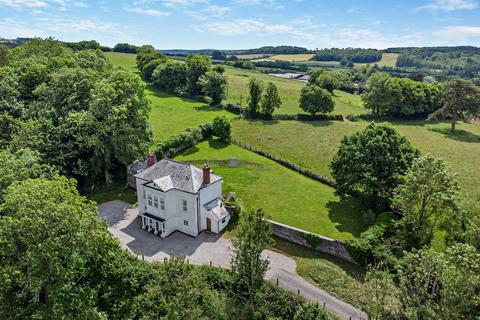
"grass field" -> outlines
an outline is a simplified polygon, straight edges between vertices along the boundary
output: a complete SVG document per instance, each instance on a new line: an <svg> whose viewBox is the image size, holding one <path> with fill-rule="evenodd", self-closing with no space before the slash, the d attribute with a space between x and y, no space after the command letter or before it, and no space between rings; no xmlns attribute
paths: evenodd
<svg viewBox="0 0 480 320"><path fill-rule="evenodd" d="M243 201L247 209L263 208L273 220L337 239L344 240L358 236L366 227L361 216L361 210L355 200L340 201L334 194L334 189L305 177L261 156L233 145L226 145L214 140L202 143L178 156L176 159L193 163L200 166L208 162L214 171L222 177L224 182L223 192L234 191ZM239 164L237 168L230 168L227 161L231 157L236 157Z"/></svg>
<svg viewBox="0 0 480 320"><path fill-rule="evenodd" d="M395 67L399 54L395 53L382 53L382 57L380 61L373 63L368 63L371 65L377 64L378 66L383 67L383 66L390 67ZM361 67L367 65L367 63L355 63L356 68L357 67Z"/></svg>
<svg viewBox="0 0 480 320"><path fill-rule="evenodd" d="M273 60L278 60L291 62L308 61L316 55L313 54L283 54L279 55L275 55L270 57L269 58Z"/></svg>
<svg viewBox="0 0 480 320"><path fill-rule="evenodd" d="M268 121L247 121L243 120L233 122L233 135L243 142L254 145L264 150L292 161L300 165L313 170L330 178L328 165L336 152L343 136L364 128L368 122L348 122L328 121L314 122L282 121L278 122ZM418 148L425 153L429 153L446 161L452 172L456 173L460 184L469 200L480 202L480 172L478 166L480 162L480 125L458 123L458 134L451 136L448 131L449 123L434 123L418 121L394 123L395 127L403 134Z"/></svg>
<svg viewBox="0 0 480 320"><path fill-rule="evenodd" d="M274 112L281 114L291 114L304 113L298 106L300 92L305 83L299 81L279 78L258 72L226 67L226 74L228 77L228 96L226 102L239 104L245 107L248 103L248 82L250 78L254 77L265 82L272 82L277 85L283 103L281 107ZM333 113L338 114L359 114L367 112L362 105L360 97L336 90L334 99L335 103L335 109Z"/></svg>
<svg viewBox="0 0 480 320"><path fill-rule="evenodd" d="M151 103L150 121L153 133L155 145L152 148L159 142L166 139L175 134L183 131L188 128L194 127L208 122L212 122L216 116L223 115L230 118L234 116L233 114L224 110L218 108L212 107L205 103L171 95L161 91L147 84L146 92L147 96ZM115 65L120 66L132 72L138 72L136 65L134 54L130 54L109 52L107 54Z"/></svg>

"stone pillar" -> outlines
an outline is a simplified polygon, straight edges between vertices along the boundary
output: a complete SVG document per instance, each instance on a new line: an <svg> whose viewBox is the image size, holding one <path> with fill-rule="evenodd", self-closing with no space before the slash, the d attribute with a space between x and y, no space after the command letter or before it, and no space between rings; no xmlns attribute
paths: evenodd
<svg viewBox="0 0 480 320"><path fill-rule="evenodd" d="M141 216L142 222L142 229L145 230L146 228L145 221L145 217Z"/></svg>
<svg viewBox="0 0 480 320"><path fill-rule="evenodd" d="M148 219L148 232L151 232L152 231L151 224L151 219Z"/></svg>
<svg viewBox="0 0 480 320"><path fill-rule="evenodd" d="M157 235L158 233L158 224L155 220L154 222L154 234Z"/></svg>

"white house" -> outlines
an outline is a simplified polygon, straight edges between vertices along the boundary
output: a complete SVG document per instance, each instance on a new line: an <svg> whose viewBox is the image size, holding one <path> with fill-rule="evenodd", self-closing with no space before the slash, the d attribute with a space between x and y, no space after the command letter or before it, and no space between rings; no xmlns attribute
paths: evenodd
<svg viewBox="0 0 480 320"><path fill-rule="evenodd" d="M142 221L142 228L163 238L176 231L180 231L194 237L204 230L215 233L221 232L229 222L230 215L221 200L222 190L222 178L212 173L209 166L205 165L203 170L196 167L191 164L167 159L163 159L135 175L139 210Z"/></svg>

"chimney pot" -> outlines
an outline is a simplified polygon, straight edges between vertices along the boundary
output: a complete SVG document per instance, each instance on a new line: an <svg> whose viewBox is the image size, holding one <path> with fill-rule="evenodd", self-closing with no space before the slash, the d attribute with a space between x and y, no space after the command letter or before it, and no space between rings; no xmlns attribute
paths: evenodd
<svg viewBox="0 0 480 320"><path fill-rule="evenodd" d="M156 154L154 153L150 153L147 157L147 166L150 167L156 163L157 161Z"/></svg>
<svg viewBox="0 0 480 320"><path fill-rule="evenodd" d="M203 184L208 185L206 184L210 184L211 170L208 164L205 164L203 168Z"/></svg>

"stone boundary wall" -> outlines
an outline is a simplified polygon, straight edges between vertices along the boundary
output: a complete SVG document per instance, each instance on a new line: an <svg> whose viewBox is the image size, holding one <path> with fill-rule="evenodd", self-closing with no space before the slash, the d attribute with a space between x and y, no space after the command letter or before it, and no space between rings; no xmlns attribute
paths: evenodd
<svg viewBox="0 0 480 320"><path fill-rule="evenodd" d="M312 249L347 261L359 265L351 256L348 252L342 241L332 239L284 224L279 223L271 220L266 220L271 224L272 234L278 237L292 242L307 247L312 248L312 246L307 239L307 237L312 237L316 238L317 246Z"/></svg>

